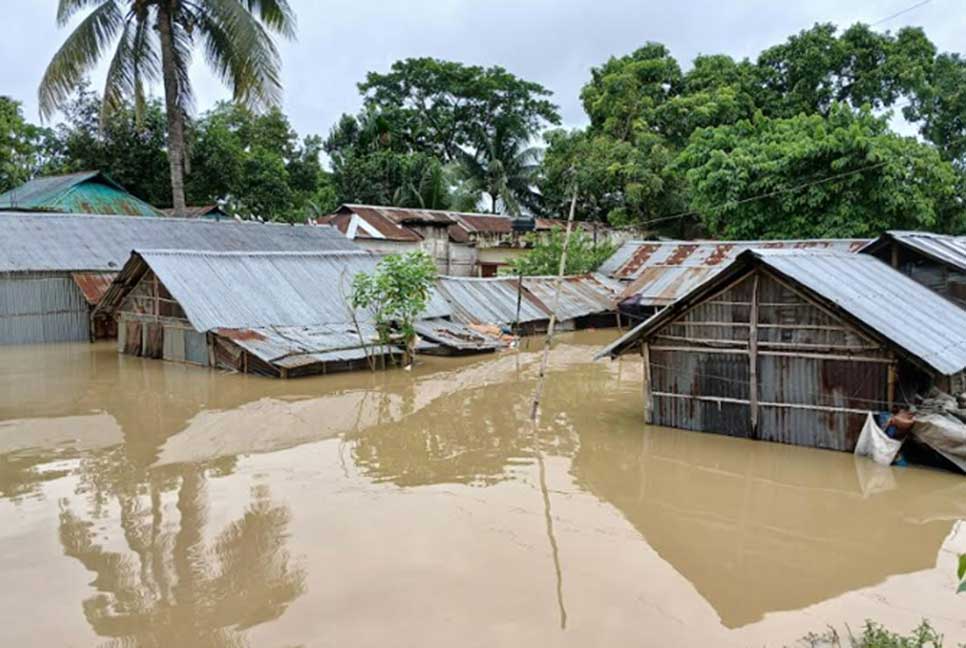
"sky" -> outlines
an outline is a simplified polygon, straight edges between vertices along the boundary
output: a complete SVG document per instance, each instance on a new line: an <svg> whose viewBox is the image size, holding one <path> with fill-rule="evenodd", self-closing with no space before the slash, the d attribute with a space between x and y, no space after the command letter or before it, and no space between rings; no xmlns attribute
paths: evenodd
<svg viewBox="0 0 966 648"><path fill-rule="evenodd" d="M920 0L643 0L343 0L289 0L298 16L298 40L279 43L283 60L284 108L299 134L326 134L342 113L358 111L361 103L356 85L368 71L385 71L399 58L428 56L481 65L500 65L524 79L539 82L553 92L566 126L581 126L587 121L579 101L580 87L589 79L590 69L614 55L621 56L650 41L664 42L685 70L697 54L726 53L736 58L755 57L760 51L817 22L832 22L844 27L858 21L873 23L918 4ZM4 36L0 41L0 92L23 102L27 119L38 120L36 90L46 65L69 31L54 22L57 0L0 0L6 7ZM894 31L905 25L921 26L941 51L965 50L966 10L963 0L930 0L875 27ZM199 61L192 68L199 113L230 95ZM95 86L103 81L103 65L92 74Z"/></svg>

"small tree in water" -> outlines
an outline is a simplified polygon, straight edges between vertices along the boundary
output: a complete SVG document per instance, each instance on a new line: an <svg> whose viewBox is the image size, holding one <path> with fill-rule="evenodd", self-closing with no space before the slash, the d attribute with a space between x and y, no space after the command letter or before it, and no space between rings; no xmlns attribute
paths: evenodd
<svg viewBox="0 0 966 648"><path fill-rule="evenodd" d="M511 262L507 274L522 274L526 276L553 275L558 274L560 259L563 251L565 234L564 230L554 227L546 237L540 237L534 234L528 234L525 239L533 248L525 255ZM582 274L595 271L614 251L614 246L608 243L595 245L590 237L580 230L574 230L569 241L565 275Z"/></svg>
<svg viewBox="0 0 966 648"><path fill-rule="evenodd" d="M381 260L373 273L358 273L353 277L351 301L352 307L366 309L371 313L378 333L380 345L385 346L391 344L393 327L399 330L405 347L407 363L414 359L416 333L414 325L417 319L426 309L437 274L434 260L422 250L400 255L389 255Z"/></svg>

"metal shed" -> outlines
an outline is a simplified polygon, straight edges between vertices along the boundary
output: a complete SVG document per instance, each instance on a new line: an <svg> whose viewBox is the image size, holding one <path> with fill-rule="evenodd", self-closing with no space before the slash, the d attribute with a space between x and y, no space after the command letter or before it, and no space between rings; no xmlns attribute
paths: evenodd
<svg viewBox="0 0 966 648"><path fill-rule="evenodd" d="M438 289L453 309L453 318L468 325L494 325L507 327L517 323L523 332L532 333L546 330L551 314L555 284L555 277L523 277L522 281L516 277L470 278L456 277L441 277ZM561 284L560 301L557 316L562 328L579 328L584 325L616 325L616 293L612 284L605 278L592 275L566 276Z"/></svg>
<svg viewBox="0 0 966 648"><path fill-rule="evenodd" d="M376 345L376 331L370 313L354 313L349 304L352 278L359 272L373 272L380 257L361 250L318 252L224 252L161 250L136 250L95 311L114 315L118 322L118 349L124 353L280 377L287 377L365 367L370 358L381 358L401 352L398 348ZM495 349L497 345L455 323L445 324L448 334L459 334L461 351L477 338L477 351ZM450 307L435 290L424 314L425 319L449 317Z"/></svg>
<svg viewBox="0 0 966 648"><path fill-rule="evenodd" d="M222 223L185 219L14 212L0 212L0 336L0 345L73 341L87 341L96 332L107 335L110 330L91 331L90 306L97 301L109 282L129 258L132 249L145 247L170 249L232 251L258 250L279 251L358 250L354 244L332 228L324 226L300 226L252 223Z"/></svg>
<svg viewBox="0 0 966 648"><path fill-rule="evenodd" d="M867 245L860 251L881 259L910 278L949 299L962 308L966 308L966 236L956 236L914 231L889 231Z"/></svg>
<svg viewBox="0 0 966 648"><path fill-rule="evenodd" d="M871 256L809 250L748 250L718 273L602 351L600 356L640 353L645 363L644 408L647 423L838 450L852 450L868 411L887 410L933 384L947 390L962 391L966 359L966 312Z"/></svg>

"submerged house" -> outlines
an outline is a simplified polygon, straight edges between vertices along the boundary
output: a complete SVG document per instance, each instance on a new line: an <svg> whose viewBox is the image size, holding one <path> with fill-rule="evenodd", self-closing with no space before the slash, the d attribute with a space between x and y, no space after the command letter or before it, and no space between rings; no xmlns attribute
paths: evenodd
<svg viewBox="0 0 966 648"><path fill-rule="evenodd" d="M543 276L511 277L470 278L441 277L438 283L438 290L451 307L454 320L470 326L497 326L505 329L516 328L517 333L530 334L546 331L553 309L556 278ZM603 277L588 274L564 277L561 283L560 298L557 311L558 330L616 326L616 291L614 285Z"/></svg>
<svg viewBox="0 0 966 648"><path fill-rule="evenodd" d="M966 236L955 236L913 231L889 231L867 245L860 251L879 258L907 276L956 303L966 309Z"/></svg>
<svg viewBox="0 0 966 648"><path fill-rule="evenodd" d="M963 392L966 363L966 312L872 256L829 251L756 249L743 252L730 264L602 351L600 356L641 354L644 364L644 410L646 423L792 444L852 451L869 411L889 410L893 404L906 403L933 385L951 393Z"/></svg>
<svg viewBox="0 0 966 648"><path fill-rule="evenodd" d="M163 214L146 202L134 196L107 175L97 170L63 175L38 177L0 195L0 210L28 211L60 213L81 213L107 215L142 216L156 217Z"/></svg>
<svg viewBox="0 0 966 648"><path fill-rule="evenodd" d="M634 240L625 242L600 268L599 272L622 284L620 309L623 314L639 319L644 319L673 302L724 268L741 253L749 249L809 249L857 252L870 241L863 239L813 239L805 240L731 241L724 242L708 241L654 241Z"/></svg>
<svg viewBox="0 0 966 648"><path fill-rule="evenodd" d="M332 228L319 226L295 226L246 222L227 225L198 219L181 219L110 216L0 212L0 337L0 345L81 341L113 335L110 318L90 318L93 309L135 248L231 251L257 250L270 251L319 251L358 250L357 246Z"/></svg>
<svg viewBox="0 0 966 648"><path fill-rule="evenodd" d="M359 272L372 272L380 257L359 249L306 252L222 252L166 250L136 250L103 298L97 310L118 320L118 351L128 354L283 378L361 368L402 352L400 348L377 345L374 323L368 313L354 313L349 304L352 277ZM450 316L449 305L435 292L423 316L420 333L429 339L430 347L444 345L459 351L493 351L500 343L441 318Z"/></svg>

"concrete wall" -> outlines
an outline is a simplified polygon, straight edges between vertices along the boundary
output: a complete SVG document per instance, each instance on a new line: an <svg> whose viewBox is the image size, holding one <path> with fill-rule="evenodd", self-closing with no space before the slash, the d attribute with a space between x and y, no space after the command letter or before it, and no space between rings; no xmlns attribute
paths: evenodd
<svg viewBox="0 0 966 648"><path fill-rule="evenodd" d="M81 292L68 273L19 273L0 276L0 345L48 343L89 340L89 308Z"/></svg>

